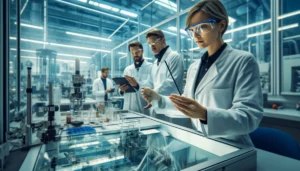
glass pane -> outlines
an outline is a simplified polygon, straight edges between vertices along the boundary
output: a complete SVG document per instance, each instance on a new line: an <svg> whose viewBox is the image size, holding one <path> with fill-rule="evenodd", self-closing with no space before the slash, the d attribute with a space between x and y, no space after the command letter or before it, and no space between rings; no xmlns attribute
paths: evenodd
<svg viewBox="0 0 300 171"><path fill-rule="evenodd" d="M141 32L163 21L164 20L169 18L175 15L177 10L176 0L157 0L155 1L151 1L154 3L152 3L146 7L141 11Z"/></svg>
<svg viewBox="0 0 300 171"><path fill-rule="evenodd" d="M282 52L281 61L282 73L281 78L281 88L282 94L289 95L300 95L300 50L299 52L300 46L300 34L299 30L300 2L298 1L284 0L286 1L281 1L282 7L281 11L282 11L279 17L279 32L281 39L281 48Z"/></svg>
<svg viewBox="0 0 300 171"><path fill-rule="evenodd" d="M123 75L124 70L129 64L130 57L128 51L127 46L128 46L126 42L124 45L123 45L119 48L114 51L114 77L122 77Z"/></svg>

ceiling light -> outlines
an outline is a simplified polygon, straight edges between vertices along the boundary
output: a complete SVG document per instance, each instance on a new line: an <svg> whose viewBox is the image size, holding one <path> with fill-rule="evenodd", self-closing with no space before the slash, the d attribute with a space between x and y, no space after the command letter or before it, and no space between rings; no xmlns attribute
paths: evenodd
<svg viewBox="0 0 300 171"><path fill-rule="evenodd" d="M23 23L19 24L24 27L27 27L36 29L43 30L43 27L32 25ZM17 24L15 21L15 26Z"/></svg>
<svg viewBox="0 0 300 171"><path fill-rule="evenodd" d="M123 52L118 52L118 54L125 55L127 55L127 53Z"/></svg>
<svg viewBox="0 0 300 171"><path fill-rule="evenodd" d="M134 13L123 10L121 10L120 13L131 17L137 17L138 15Z"/></svg>
<svg viewBox="0 0 300 171"><path fill-rule="evenodd" d="M93 36L81 34L72 32L68 32L67 30L66 34L72 35L76 36L89 38L94 39L107 41L111 41L111 39L104 38L100 37Z"/></svg>
<svg viewBox="0 0 300 171"><path fill-rule="evenodd" d="M247 35L247 38L249 38L262 35L269 34L271 33L271 30L267 30L267 31L260 32L252 34ZM285 26L278 28L278 31L286 30L289 29L294 28L299 26L298 23L296 23L294 24Z"/></svg>
<svg viewBox="0 0 300 171"><path fill-rule="evenodd" d="M55 46L64 47L77 49L88 50L94 51L105 52L109 53L111 51L106 50L91 48L83 47L70 45L60 44L54 43L50 43L50 45Z"/></svg>

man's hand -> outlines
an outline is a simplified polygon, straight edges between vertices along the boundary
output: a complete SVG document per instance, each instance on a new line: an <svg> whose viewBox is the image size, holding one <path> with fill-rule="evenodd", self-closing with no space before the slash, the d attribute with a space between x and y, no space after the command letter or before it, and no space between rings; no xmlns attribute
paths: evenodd
<svg viewBox="0 0 300 171"><path fill-rule="evenodd" d="M128 86L124 84L125 85L119 86L121 85L118 85L120 89L122 92L126 92L129 87Z"/></svg>
<svg viewBox="0 0 300 171"><path fill-rule="evenodd" d="M128 81L131 86L135 87L139 84L138 83L135 78L127 75L125 75L126 80Z"/></svg>
<svg viewBox="0 0 300 171"><path fill-rule="evenodd" d="M207 119L207 109L203 106L199 104L196 100L189 98L173 94L169 97L173 103L176 108L180 111L187 116L191 118L197 118L201 120L206 121Z"/></svg>
<svg viewBox="0 0 300 171"><path fill-rule="evenodd" d="M161 98L161 96L156 92L150 88L144 87L146 88L142 88L141 93L143 98L147 101L148 105L143 108L146 109L147 109L152 107L151 103L154 99L155 100L159 101Z"/></svg>
<svg viewBox="0 0 300 171"><path fill-rule="evenodd" d="M105 92L106 94L110 92L113 88L112 88L105 90Z"/></svg>

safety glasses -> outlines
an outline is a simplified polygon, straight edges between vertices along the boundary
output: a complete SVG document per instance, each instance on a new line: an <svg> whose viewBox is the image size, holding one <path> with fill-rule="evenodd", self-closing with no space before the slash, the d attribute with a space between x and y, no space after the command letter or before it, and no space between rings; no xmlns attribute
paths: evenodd
<svg viewBox="0 0 300 171"><path fill-rule="evenodd" d="M221 21L222 20L212 19L208 19L210 20L206 20L201 22L196 23L185 28L185 30L192 39L193 37L194 39L195 35L199 35L201 36L206 34L210 32L214 29L215 25L215 23L217 23Z"/></svg>

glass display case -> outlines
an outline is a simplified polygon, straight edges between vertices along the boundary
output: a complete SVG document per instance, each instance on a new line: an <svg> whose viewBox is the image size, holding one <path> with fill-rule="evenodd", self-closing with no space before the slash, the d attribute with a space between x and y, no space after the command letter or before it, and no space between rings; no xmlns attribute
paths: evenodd
<svg viewBox="0 0 300 171"><path fill-rule="evenodd" d="M81 127L72 128L64 126L56 141L41 145L35 154L29 153L28 157L35 159L34 168L35 171L51 170L112 170L120 171L137 170L141 171L146 170L173 170L216 170L227 167L231 170L253 170L256 166L256 152L254 148L245 148L223 141L210 139L203 136L199 132L166 122L141 114L129 111L119 111L117 114L119 119L111 119L110 122L103 122L98 125L87 124ZM77 131L80 129L85 129L90 131Z"/></svg>

